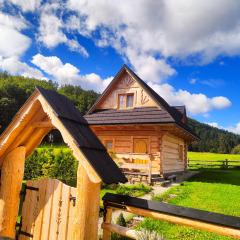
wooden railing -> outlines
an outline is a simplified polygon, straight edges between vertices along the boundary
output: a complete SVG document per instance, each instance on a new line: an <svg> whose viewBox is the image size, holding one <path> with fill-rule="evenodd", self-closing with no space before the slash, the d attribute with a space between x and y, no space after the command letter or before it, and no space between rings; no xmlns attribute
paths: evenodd
<svg viewBox="0 0 240 240"><path fill-rule="evenodd" d="M195 209L171 205L169 204L158 202L137 198L121 195L107 193L103 198L104 206L105 210L104 215L104 221L102 225L103 231L103 240L111 240L111 233L116 233L120 235L134 239L137 239L138 232L134 230L111 223L113 209L118 209L138 215L165 221L198 229L216 233L222 235L229 236L240 240L240 217L229 216Z"/></svg>
<svg viewBox="0 0 240 240"><path fill-rule="evenodd" d="M226 169L231 168L235 168L239 167L240 169L240 160L230 160L227 159L223 160L188 160L188 167L191 168L221 168Z"/></svg>

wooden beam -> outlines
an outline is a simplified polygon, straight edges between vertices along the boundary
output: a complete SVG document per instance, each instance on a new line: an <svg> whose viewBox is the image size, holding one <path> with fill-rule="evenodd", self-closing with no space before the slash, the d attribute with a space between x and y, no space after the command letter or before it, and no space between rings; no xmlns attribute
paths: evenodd
<svg viewBox="0 0 240 240"><path fill-rule="evenodd" d="M5 157L2 168L1 173L1 178L0 201L0 237L6 237L10 238L15 239L15 226L17 219L19 206L20 194L24 172L25 152L25 147L18 147L12 151Z"/></svg>
<svg viewBox="0 0 240 240"><path fill-rule="evenodd" d="M149 217L154 219L166 221L180 225L188 226L189 227L193 227L193 228L207 231L216 233L221 235L228 236L238 239L240 239L240 230L238 229L231 228L217 225L199 221L171 215L156 212L144 209L137 208L129 206L126 206L125 211L138 215L146 217Z"/></svg>
<svg viewBox="0 0 240 240"><path fill-rule="evenodd" d="M101 183L95 183L91 181L83 166L79 163L77 175L77 197L76 204L75 217L73 227L72 240L98 240L98 221L99 217L100 199L100 191Z"/></svg>
<svg viewBox="0 0 240 240"><path fill-rule="evenodd" d="M112 218L112 208L106 208L106 212L104 217L104 221L103 225L104 223L107 224L111 224ZM103 240L111 240L111 230L105 229L102 224L103 232Z"/></svg>
<svg viewBox="0 0 240 240"><path fill-rule="evenodd" d="M119 235L127 237L133 239L138 239L137 232L134 230L124 227L114 224L106 223L102 223L102 226L103 230L108 231L106 232L111 232L119 234ZM104 235L103 238L103 240L109 240L112 238L106 238L106 234L104 239Z"/></svg>
<svg viewBox="0 0 240 240"><path fill-rule="evenodd" d="M54 127L51 122L50 120L46 121L41 121L35 122L30 126L33 128L54 128Z"/></svg>

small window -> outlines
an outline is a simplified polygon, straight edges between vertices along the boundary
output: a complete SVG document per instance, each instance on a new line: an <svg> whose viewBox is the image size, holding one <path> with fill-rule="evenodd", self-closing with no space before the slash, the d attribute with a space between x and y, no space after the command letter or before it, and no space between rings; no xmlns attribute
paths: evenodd
<svg viewBox="0 0 240 240"><path fill-rule="evenodd" d="M179 161L184 161L184 146L183 145L179 145Z"/></svg>
<svg viewBox="0 0 240 240"><path fill-rule="evenodd" d="M118 103L119 105L120 110L121 108L125 108L126 102L125 101L126 99L125 98L126 96L122 94L120 95L119 96L118 101L120 102Z"/></svg>
<svg viewBox="0 0 240 240"><path fill-rule="evenodd" d="M113 141L111 140L106 140L105 142L105 146L108 151L112 151L113 149Z"/></svg>
<svg viewBox="0 0 240 240"><path fill-rule="evenodd" d="M118 108L120 109L124 109L133 107L134 95L135 94L119 94L118 97Z"/></svg>
<svg viewBox="0 0 240 240"><path fill-rule="evenodd" d="M134 98L133 94L128 94L127 97L127 102L126 100L127 104L127 108L133 107L133 96Z"/></svg>

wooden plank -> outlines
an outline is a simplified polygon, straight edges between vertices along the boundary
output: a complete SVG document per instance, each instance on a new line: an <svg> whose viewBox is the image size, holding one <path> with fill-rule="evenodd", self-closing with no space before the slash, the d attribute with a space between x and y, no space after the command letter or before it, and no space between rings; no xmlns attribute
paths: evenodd
<svg viewBox="0 0 240 240"><path fill-rule="evenodd" d="M68 218L68 223L67 236L66 240L71 239L71 238L73 231L74 222L75 216L76 202L74 206L74 201L72 201L69 203ZM76 188L70 188L70 195L71 197L75 197L76 199Z"/></svg>
<svg viewBox="0 0 240 240"><path fill-rule="evenodd" d="M42 225L43 217L45 202L46 184L46 179L40 179L42 180L34 181L33 182L33 186L39 189L37 193L37 215L35 221L35 225L33 235L33 240L41 240L42 230Z"/></svg>
<svg viewBox="0 0 240 240"><path fill-rule="evenodd" d="M49 239L54 240L58 240L59 230L59 224L61 213L61 201L62 183L58 180L54 179L53 181L52 179L52 184L54 185L52 193L52 204L51 215L51 219L49 231Z"/></svg>
<svg viewBox="0 0 240 240"><path fill-rule="evenodd" d="M36 193L35 191L27 190L26 189L26 193L25 200L23 205L22 218L22 226L21 231L31 234L33 234L34 228L34 212L33 210L35 205L36 197L35 198ZM20 236L20 240L27 240L31 238L27 236L24 236L22 233ZM25 184L29 187L33 187L33 181L30 180Z"/></svg>
<svg viewBox="0 0 240 240"><path fill-rule="evenodd" d="M130 229L129 228L120 226L121 225L107 223L103 223L102 225L102 229L103 229L107 232L111 232L116 233L122 236L124 236L128 238L134 239L138 239L137 231ZM105 240L109 240L112 238L107 238L107 235L106 237L102 239Z"/></svg>
<svg viewBox="0 0 240 240"><path fill-rule="evenodd" d="M49 236L51 219L52 203L53 195L52 195L54 188L54 182L50 179L46 179L46 185L45 200L45 204L43 216L42 225L42 231L41 240L49 240Z"/></svg>
<svg viewBox="0 0 240 240"><path fill-rule="evenodd" d="M104 223L109 224L111 223L112 219L112 212L113 212L111 208L107 208L106 211L107 209L106 215L104 219ZM108 230L103 228L102 226L103 230L103 240L111 240L111 231Z"/></svg>
<svg viewBox="0 0 240 240"><path fill-rule="evenodd" d="M68 220L69 216L70 200L70 195L71 187L66 185L67 184L62 184L61 202L60 223L59 221L59 231L58 240L67 240L67 230L69 226L69 222Z"/></svg>

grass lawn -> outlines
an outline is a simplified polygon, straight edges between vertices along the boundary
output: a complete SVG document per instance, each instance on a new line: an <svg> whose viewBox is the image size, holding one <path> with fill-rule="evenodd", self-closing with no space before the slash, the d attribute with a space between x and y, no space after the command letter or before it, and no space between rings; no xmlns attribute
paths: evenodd
<svg viewBox="0 0 240 240"><path fill-rule="evenodd" d="M188 158L191 160L205 160L209 161L211 160L215 161L228 159L229 160L240 160L240 154L221 154L217 153L199 152L188 152Z"/></svg>
<svg viewBox="0 0 240 240"><path fill-rule="evenodd" d="M181 206L189 207L235 216L240 216L240 174L239 170L229 170L225 171L221 170L213 171L215 170L207 170L201 172L201 173L178 186L172 188L164 194L155 197L155 200L162 201ZM223 240L232 239L232 238L220 236L216 234L176 225L165 222L149 219L145 219L140 226L150 230L154 230L162 234L168 240L178 239L185 240L197 239L198 240Z"/></svg>

